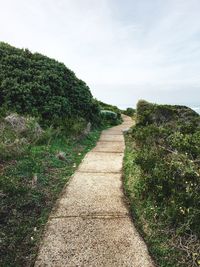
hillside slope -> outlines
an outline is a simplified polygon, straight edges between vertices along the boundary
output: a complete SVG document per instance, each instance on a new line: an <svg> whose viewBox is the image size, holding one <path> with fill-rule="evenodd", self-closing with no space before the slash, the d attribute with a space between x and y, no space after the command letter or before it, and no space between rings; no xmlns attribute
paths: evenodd
<svg viewBox="0 0 200 267"><path fill-rule="evenodd" d="M0 43L0 230L0 266L11 267L33 266L42 232L50 212L63 188L80 163L84 156L96 143L102 129L109 127L111 123L118 124L117 113L112 119L101 116L99 101L94 99L87 85L76 77L74 73L63 64L37 53L33 54L26 49L18 49L4 43Z"/></svg>
<svg viewBox="0 0 200 267"><path fill-rule="evenodd" d="M94 122L98 122L99 118L99 106L93 98L89 88L82 80L78 79L72 71L67 68L64 64L37 53L32 53L27 49L19 49L2 42L0 44L0 113L5 113L6 110L14 111L23 115L27 114L39 118L40 122L47 124L54 124L56 125L63 124L67 118L76 117L82 117L88 121Z"/></svg>
<svg viewBox="0 0 200 267"><path fill-rule="evenodd" d="M150 250L160 267L178 267L199 266L200 262L200 225L199 227L200 216L200 116L194 111L187 107L183 106L158 105L149 103L145 101L140 101L137 106L136 126L126 136L126 152L124 168L125 174L125 187L130 197L132 205L132 210L140 229L149 245Z"/></svg>

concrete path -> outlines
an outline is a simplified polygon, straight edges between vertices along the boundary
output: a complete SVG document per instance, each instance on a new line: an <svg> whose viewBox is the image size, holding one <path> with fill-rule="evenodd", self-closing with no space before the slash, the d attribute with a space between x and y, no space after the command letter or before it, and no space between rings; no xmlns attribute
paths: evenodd
<svg viewBox="0 0 200 267"><path fill-rule="evenodd" d="M86 155L83 161L65 189L61 197L57 203L49 219L41 247L34 267L43 266L66 267L83 266L87 267L94 266L110 267L114 266L147 267L154 267L153 262L148 254L146 246L138 234L134 226L125 202L122 186L122 167L125 145L122 130L129 128L132 124L131 119L125 115L123 124L104 131L101 136L99 141L94 149Z"/></svg>

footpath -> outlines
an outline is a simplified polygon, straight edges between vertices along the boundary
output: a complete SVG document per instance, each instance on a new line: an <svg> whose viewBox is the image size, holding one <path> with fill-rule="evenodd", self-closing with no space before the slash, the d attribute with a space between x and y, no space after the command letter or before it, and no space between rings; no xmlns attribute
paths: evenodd
<svg viewBox="0 0 200 267"><path fill-rule="evenodd" d="M35 267L43 266L54 267L68 267L81 266L88 267L92 266L113 267L111 266L119 267L123 266L132 267L155 267L148 253L147 247L135 228L129 212L123 192L122 181L122 169L125 145L123 134L123 130L131 127L133 123L129 117L123 116L124 121L122 124L103 131L99 140L95 148L87 154L77 170L66 186L60 198L57 202L47 224L43 239L35 265Z"/></svg>

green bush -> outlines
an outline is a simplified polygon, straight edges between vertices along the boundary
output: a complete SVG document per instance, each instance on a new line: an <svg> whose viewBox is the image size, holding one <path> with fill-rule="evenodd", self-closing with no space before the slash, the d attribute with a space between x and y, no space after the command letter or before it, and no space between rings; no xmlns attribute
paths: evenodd
<svg viewBox="0 0 200 267"><path fill-rule="evenodd" d="M39 125L35 119L29 116L23 117L25 116L20 116L15 113L13 113L8 116L4 118L0 119L0 161L2 160L14 158L24 153L31 144L35 144L44 134L45 132Z"/></svg>
<svg viewBox="0 0 200 267"><path fill-rule="evenodd" d="M196 127L200 125L200 121L199 116L196 112L189 108L185 106L171 105L163 105L153 104L148 102L144 100L140 100L137 104L137 123L141 125L145 125L153 124L160 125L168 123L168 125L182 128L182 131L184 131L188 132L189 130L193 131L197 128Z"/></svg>
<svg viewBox="0 0 200 267"><path fill-rule="evenodd" d="M171 223L176 223L176 227L184 224L189 229L193 230L196 234L200 235L200 230L199 226L193 223L199 219L200 213L197 214L196 210L198 205L200 205L200 190L199 186L200 182L199 165L200 153L200 137L200 132L197 127L195 133L187 134L181 133L179 125L184 123L182 120L173 122L178 126L170 129L167 124L172 122L163 121L162 125L158 124L158 116L154 116L149 111L154 109L144 102L143 106L144 110L140 109L138 114L143 116L142 122L147 121L150 123L149 116L151 116L151 124L147 124L146 126L141 126L140 121L132 131L132 136L138 148L138 152L135 162L140 165L143 175L141 180L142 186L142 190L141 195L156 201L157 205L160 205L168 218ZM171 215L170 209L173 209L173 218ZM145 107L149 110L146 112ZM189 209L189 213L185 212ZM187 186L192 185L192 187Z"/></svg>
<svg viewBox="0 0 200 267"><path fill-rule="evenodd" d="M124 114L128 116L133 117L135 115L136 111L135 109L131 108L127 108L127 109L123 111L123 115Z"/></svg>
<svg viewBox="0 0 200 267"><path fill-rule="evenodd" d="M148 204L152 209L152 214L154 210L153 220L159 225L165 225L165 232L171 237L172 232L176 233L173 243L178 244L178 238L183 238L187 244L190 255L183 255L183 262L197 262L191 258L195 247L197 246L200 235L200 228L199 224L200 218L200 156L200 129L199 124L200 120L200 116L188 108L183 106L158 105L149 103L145 101L138 102L137 117L137 123L129 135L129 142L133 142L135 151L133 161L140 170L140 178L136 180L133 184L132 192L146 207L144 212L148 212ZM196 237L187 243L187 238L191 238L192 235ZM181 249L179 245L177 247ZM195 259L199 258L195 256Z"/></svg>
<svg viewBox="0 0 200 267"><path fill-rule="evenodd" d="M105 110L101 110L101 115L103 123L113 125L117 125L119 122L118 118L117 113L113 112L114 111Z"/></svg>
<svg viewBox="0 0 200 267"><path fill-rule="evenodd" d="M97 101L101 110L104 110L113 112L117 114L117 118L120 122L121 120L121 110L116 106L115 106L108 104L105 103L100 101Z"/></svg>
<svg viewBox="0 0 200 267"><path fill-rule="evenodd" d="M4 43L0 43L0 114L5 115L5 111L7 110L21 114L30 115L39 118L40 123L44 125L52 125L60 126L66 118L77 117L82 117L86 120L97 124L100 120L100 110L98 105L94 100L88 86L82 81L78 79L72 71L65 67L65 65L47 57L37 53L32 53L26 49L18 49L9 45Z"/></svg>

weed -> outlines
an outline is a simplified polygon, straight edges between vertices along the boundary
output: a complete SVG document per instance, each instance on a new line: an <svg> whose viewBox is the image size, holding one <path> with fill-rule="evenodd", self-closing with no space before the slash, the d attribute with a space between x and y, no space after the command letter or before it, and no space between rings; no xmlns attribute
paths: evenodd
<svg viewBox="0 0 200 267"><path fill-rule="evenodd" d="M15 267L20 266L33 266L34 261L36 256L39 242L44 226L47 221L50 212L63 187L75 170L74 166L78 166L84 156L95 144L101 131L97 130L92 132L86 137L79 140L74 138L60 136L54 137L47 141L48 145L43 142L39 144L31 146L26 150L26 153L18 157L14 160L9 160L1 162L0 181L0 225L1 229L0 238L0 245L1 253L0 266L11 266ZM61 160L55 156L58 151L63 151L66 156L66 160Z"/></svg>

